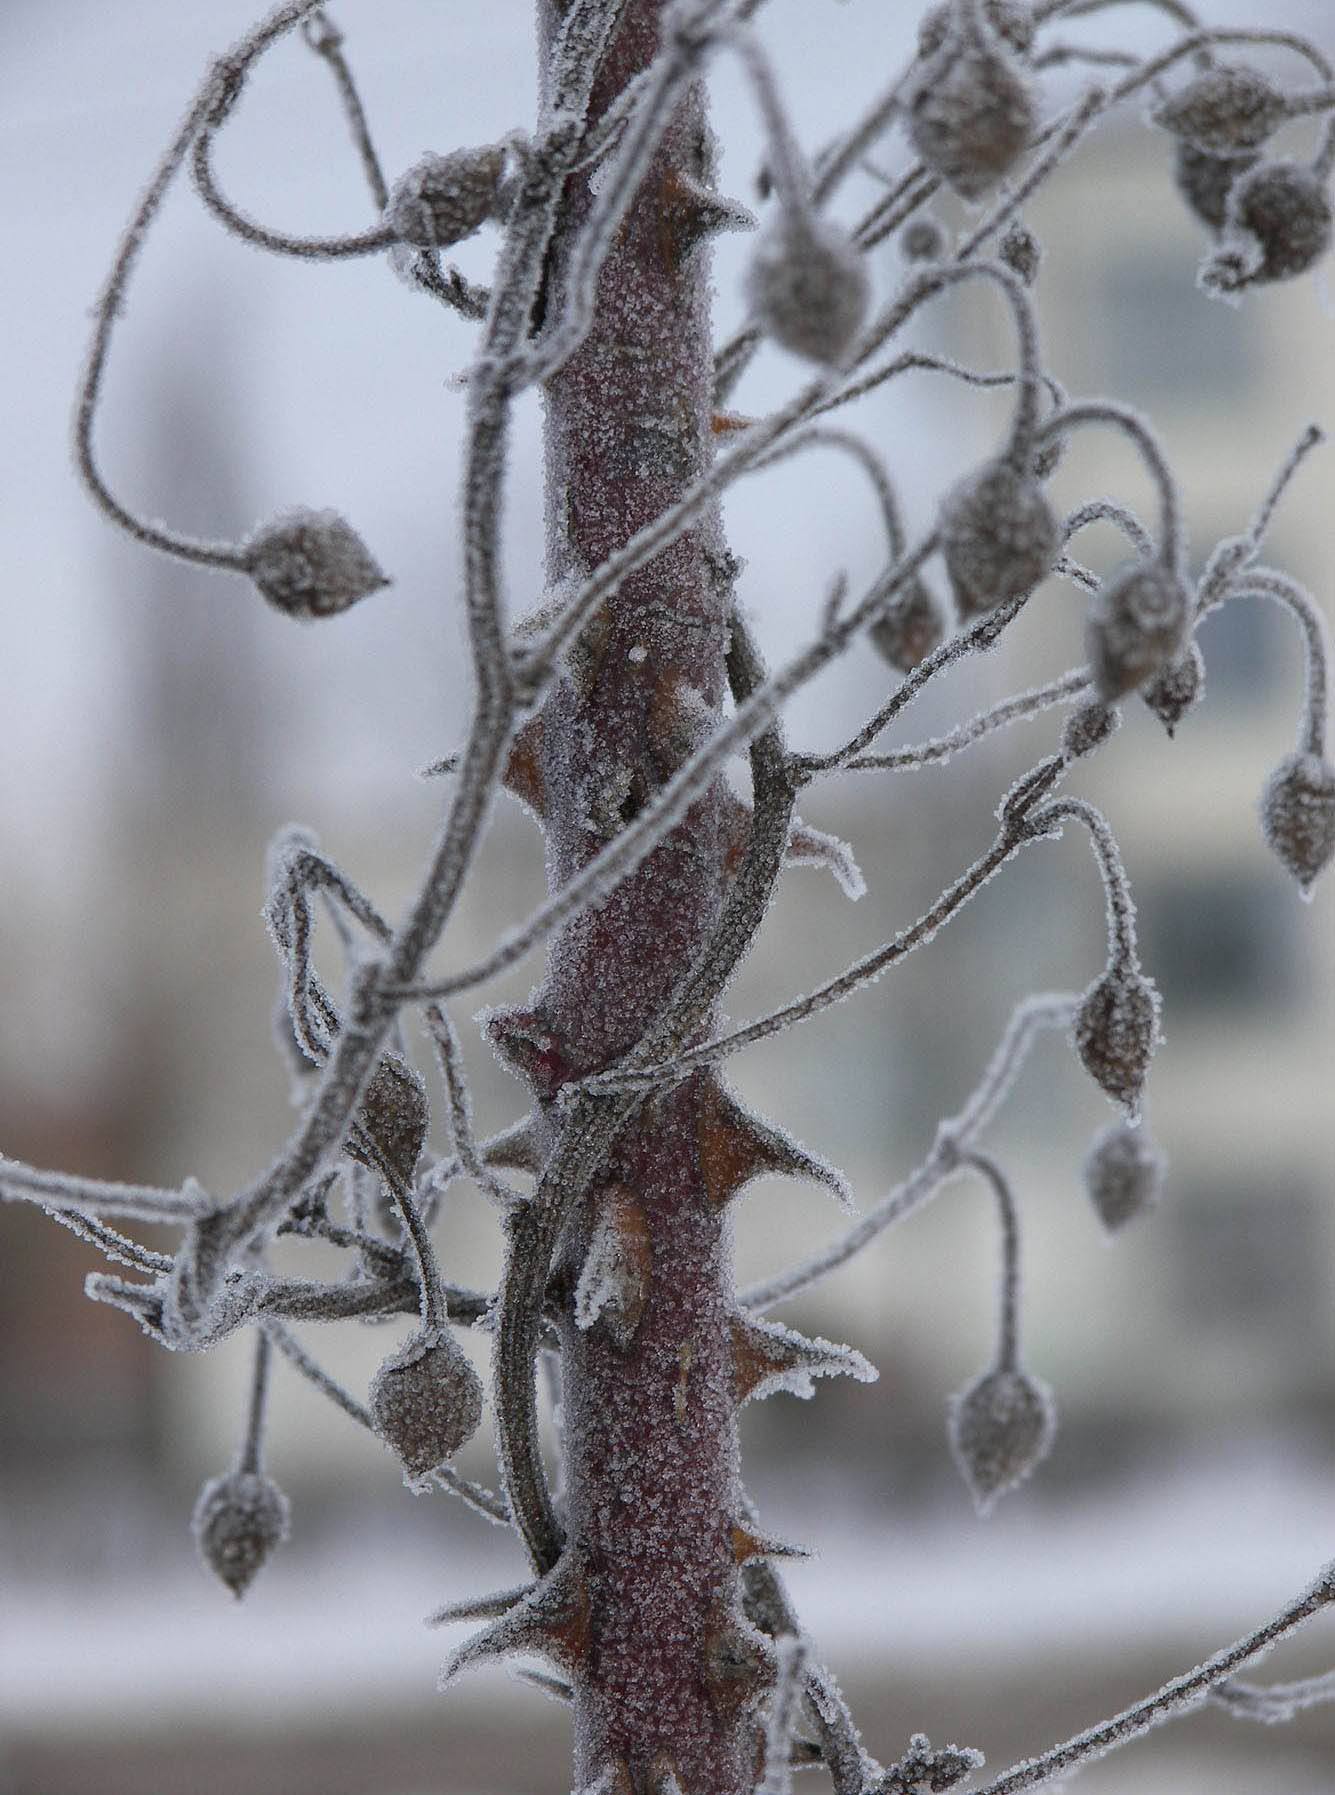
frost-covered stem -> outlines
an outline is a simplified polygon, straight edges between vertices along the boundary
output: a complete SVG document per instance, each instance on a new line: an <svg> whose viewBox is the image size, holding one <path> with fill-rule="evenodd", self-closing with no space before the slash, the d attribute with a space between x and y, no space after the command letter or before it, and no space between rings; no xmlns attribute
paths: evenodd
<svg viewBox="0 0 1335 1795"><path fill-rule="evenodd" d="M173 1262L168 1256L146 1248L81 1211L49 1205L44 1210L50 1217L90 1244L95 1245L110 1260L133 1269L152 1272L171 1270Z"/></svg>
<svg viewBox="0 0 1335 1795"><path fill-rule="evenodd" d="M278 254L309 260L329 260L350 259L378 253L391 247L397 241L394 231L384 223L358 233L326 238L296 237L262 225L234 206L220 190L212 165L213 128L205 126L196 137L192 157L192 173L197 191L211 213L235 235L254 246Z"/></svg>
<svg viewBox="0 0 1335 1795"><path fill-rule="evenodd" d="M1094 805L1083 799L1065 796L1046 804L1035 815L1035 824L1056 823L1068 817L1081 822L1087 828L1100 870L1105 892L1110 964L1121 970L1132 972L1139 966L1135 929L1135 909L1128 879L1116 839L1106 819Z"/></svg>
<svg viewBox="0 0 1335 1795"><path fill-rule="evenodd" d="M973 1151L963 1156L962 1163L979 1173L991 1189L996 1202L1002 1249L1002 1272L998 1321L998 1335L993 1368L1002 1371L1015 1371L1018 1362L1019 1248L1019 1227L1017 1210L1009 1183L998 1164L988 1156Z"/></svg>
<svg viewBox="0 0 1335 1795"><path fill-rule="evenodd" d="M1264 1655L1273 1645L1299 1628L1335 1599L1335 1577L1329 1569L1303 1595L1273 1618L1187 1673L1170 1681L1153 1695L1033 1759L1020 1763L977 1791L974 1795L1019 1795L1063 1775L1196 1706L1237 1671Z"/></svg>
<svg viewBox="0 0 1335 1795"><path fill-rule="evenodd" d="M473 1133L471 1103L464 1071L462 1054L454 1027L448 1016L439 1006L429 1005L424 1015L445 1087L450 1111L450 1135L458 1167L489 1197L503 1208L521 1200L518 1194L489 1168L477 1146Z"/></svg>
<svg viewBox="0 0 1335 1795"><path fill-rule="evenodd" d="M800 1697L805 1679L806 1647L799 1634L785 1633L776 1639L776 1681L770 1700L765 1731L765 1751L762 1777L756 1795L789 1795L791 1788L791 1743L798 1715Z"/></svg>
<svg viewBox="0 0 1335 1795"><path fill-rule="evenodd" d="M347 121L373 198L382 211L388 202L389 192L380 161L372 140L361 98L342 50L343 34L322 10L318 10L302 22L302 34L309 47L327 63L337 85Z"/></svg>
<svg viewBox="0 0 1335 1795"><path fill-rule="evenodd" d="M995 731L1016 721L1032 718L1052 707L1077 697L1089 687L1090 677L1087 668L1079 667L1046 684L1015 695L1001 702L944 735L885 754L860 756L846 763L846 770L911 770L943 762Z"/></svg>
<svg viewBox="0 0 1335 1795"><path fill-rule="evenodd" d="M0 1200L30 1201L43 1206L83 1210L94 1216L115 1216L161 1224L192 1223L209 1214L214 1206L204 1191L190 1180L180 1191L89 1179L33 1167L0 1157Z"/></svg>
<svg viewBox="0 0 1335 1795"><path fill-rule="evenodd" d="M1086 502L1067 515L1062 524L1061 535L1063 543L1068 543L1081 530L1097 522L1108 522L1120 531L1143 558L1151 558L1154 553L1153 541L1138 518L1129 509L1109 500L1100 498Z"/></svg>
<svg viewBox="0 0 1335 1795"><path fill-rule="evenodd" d="M1328 678L1329 638L1324 615L1298 583L1280 572L1264 568L1248 568L1212 607L1233 598L1259 596L1271 599L1289 610L1298 622L1303 634L1306 663L1305 698L1299 741L1301 751L1319 758L1325 755L1328 721Z"/></svg>
<svg viewBox="0 0 1335 1795"><path fill-rule="evenodd" d="M1157 489L1160 503L1159 555L1166 566L1180 573L1186 553L1178 492L1165 456L1156 435L1142 416L1128 407L1107 401L1088 401L1069 406L1046 420L1037 435L1037 447L1041 448L1079 425L1090 423L1107 423L1120 430L1136 447Z"/></svg>
<svg viewBox="0 0 1335 1795"><path fill-rule="evenodd" d="M255 1330L252 1380L245 1433L237 1468L244 1473L257 1474L260 1469L268 1390L271 1351L270 1340L263 1328Z"/></svg>

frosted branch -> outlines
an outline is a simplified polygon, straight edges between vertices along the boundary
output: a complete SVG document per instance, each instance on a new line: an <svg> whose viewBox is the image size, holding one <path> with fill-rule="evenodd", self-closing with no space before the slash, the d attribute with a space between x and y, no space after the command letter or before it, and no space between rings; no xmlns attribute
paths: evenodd
<svg viewBox="0 0 1335 1795"><path fill-rule="evenodd" d="M77 1210L58 1207L44 1204L45 1213L86 1242L97 1247L109 1260L132 1269L149 1272L171 1271L174 1262L169 1256L146 1248L92 1217Z"/></svg>
<svg viewBox="0 0 1335 1795"><path fill-rule="evenodd" d="M242 1473L256 1474L260 1473L268 1391L271 1348L269 1335L262 1328L255 1331L252 1374L245 1432L237 1467Z"/></svg>
<svg viewBox="0 0 1335 1795"><path fill-rule="evenodd" d="M1177 488L1157 437L1144 418L1130 408L1107 401L1084 401L1070 406L1046 420L1038 433L1039 448L1085 423L1105 423L1117 428L1134 443L1157 489L1160 503L1160 530L1159 553L1164 564L1175 571L1180 571L1184 555L1183 529Z"/></svg>
<svg viewBox="0 0 1335 1795"><path fill-rule="evenodd" d="M1134 903L1122 858L1113 832L1101 812L1087 800L1064 796L1048 803L1032 818L1036 827L1070 818L1081 822L1088 831L1104 886L1108 931L1110 963L1117 968L1135 970L1139 964L1136 943Z"/></svg>
<svg viewBox="0 0 1335 1795"><path fill-rule="evenodd" d="M45 1207L82 1211L94 1217L115 1216L161 1224L192 1223L215 1212L215 1203L192 1178L178 1190L142 1186L89 1179L40 1169L0 1156L0 1200L29 1201Z"/></svg>
<svg viewBox="0 0 1335 1795"><path fill-rule="evenodd" d="M1248 567L1210 608L1215 609L1230 599L1260 596L1280 604L1294 616L1302 632L1305 654L1305 697L1299 740L1302 751L1321 758L1325 755L1328 720L1329 633L1324 615L1304 588L1296 581L1278 571L1260 567Z"/></svg>
<svg viewBox="0 0 1335 1795"><path fill-rule="evenodd" d="M490 1199L504 1209L524 1200L519 1193L491 1170L477 1146L473 1132L471 1102L457 1034L449 1017L439 1006L432 1004L424 1011L424 1018L446 1091L450 1113L450 1135L458 1166Z"/></svg>
<svg viewBox="0 0 1335 1795"><path fill-rule="evenodd" d="M939 764L994 732L1016 721L1030 719L1055 706L1077 697L1089 688L1090 680L1088 670L1081 666L1052 681L1008 698L944 735L885 754L860 756L844 763L847 770L912 770L935 763Z"/></svg>

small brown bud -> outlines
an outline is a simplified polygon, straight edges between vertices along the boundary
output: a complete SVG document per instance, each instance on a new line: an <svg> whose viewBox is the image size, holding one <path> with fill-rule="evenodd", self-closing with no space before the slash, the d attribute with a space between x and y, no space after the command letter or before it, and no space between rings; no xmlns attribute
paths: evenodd
<svg viewBox="0 0 1335 1795"><path fill-rule="evenodd" d="M427 154L402 176L394 186L385 211L386 221L401 242L426 250L448 247L472 235L495 210L505 157L503 149L493 144L481 148L457 150L446 155Z"/></svg>
<svg viewBox="0 0 1335 1795"><path fill-rule="evenodd" d="M419 1074L396 1052L383 1053L366 1087L355 1127L350 1131L346 1145L348 1156L376 1172L381 1158L404 1183L411 1183L430 1123L425 1086Z"/></svg>
<svg viewBox="0 0 1335 1795"><path fill-rule="evenodd" d="M396 1453L411 1478L422 1478L453 1456L478 1428L483 1402L483 1387L469 1359L446 1331L422 1327L380 1366L370 1386L369 1407L373 1425L383 1441Z"/></svg>
<svg viewBox="0 0 1335 1795"><path fill-rule="evenodd" d="M1234 156L1258 149L1285 118L1286 106L1282 95L1269 79L1244 65L1217 64L1194 77L1181 90L1158 105L1151 114L1154 123L1178 136L1198 150L1214 156Z"/></svg>
<svg viewBox="0 0 1335 1795"><path fill-rule="evenodd" d="M869 638L884 660L897 671L907 674L920 664L945 638L946 622L936 598L921 580L913 579L900 597L869 628Z"/></svg>
<svg viewBox="0 0 1335 1795"><path fill-rule="evenodd" d="M870 282L858 250L845 231L814 214L785 212L767 229L757 244L747 276L748 299L757 320L768 335L790 352L824 365L839 365L850 350L862 326L870 298Z"/></svg>
<svg viewBox="0 0 1335 1795"><path fill-rule="evenodd" d="M958 483L943 501L940 524L946 568L961 617L968 620L1029 592L1047 575L1059 549L1059 523L1034 477L1004 459L997 459Z"/></svg>
<svg viewBox="0 0 1335 1795"><path fill-rule="evenodd" d="M1294 277L1310 269L1329 249L1332 233L1332 207L1321 181L1310 168L1289 160L1265 162L1238 179L1231 190L1226 224L1229 234L1245 233L1256 241L1261 259L1249 276L1250 281L1265 282Z"/></svg>
<svg viewBox="0 0 1335 1795"><path fill-rule="evenodd" d="M952 1398L949 1415L949 1437L954 1456L981 1516L987 1514L998 1498L1023 1482L1050 1450L1055 1432L1055 1410L1049 1389L1022 1370L995 1368L981 1375Z"/></svg>
<svg viewBox="0 0 1335 1795"><path fill-rule="evenodd" d="M1204 689L1205 665L1198 646L1193 639L1182 655L1168 664L1142 688L1141 695L1144 701L1163 723L1170 738L1174 735L1177 725L1202 697Z"/></svg>
<svg viewBox="0 0 1335 1795"><path fill-rule="evenodd" d="M1084 1186L1106 1233L1111 1236L1158 1201L1162 1186L1166 1160L1142 1128L1119 1117L1105 1126L1095 1137L1084 1165Z"/></svg>
<svg viewBox="0 0 1335 1795"><path fill-rule="evenodd" d="M995 32L1008 43L1017 54L1023 56L1031 49L1034 40L1035 28L1029 7L1020 0L984 0L984 17ZM935 6L924 16L919 26L919 55L924 59L932 56L943 46L952 26L952 4L946 3Z"/></svg>
<svg viewBox="0 0 1335 1795"><path fill-rule="evenodd" d="M1200 220L1216 232L1224 228L1230 191L1237 179L1256 165L1259 158L1254 153L1238 156L1215 156L1198 149L1186 139L1179 139L1175 147L1174 175L1177 186L1187 204Z"/></svg>
<svg viewBox="0 0 1335 1795"><path fill-rule="evenodd" d="M289 1502L277 1485L263 1473L236 1470L204 1483L195 1507L191 1525L203 1562L240 1598L276 1547L288 1537L290 1518Z"/></svg>
<svg viewBox="0 0 1335 1795"><path fill-rule="evenodd" d="M1121 711L1116 707L1093 701L1074 709L1065 721L1062 739L1062 751L1069 759L1079 759L1095 751L1114 734L1121 724Z"/></svg>
<svg viewBox="0 0 1335 1795"><path fill-rule="evenodd" d="M389 583L358 535L335 511L294 508L261 526L243 546L244 568L267 601L286 614L305 620L338 613Z"/></svg>
<svg viewBox="0 0 1335 1795"><path fill-rule="evenodd" d="M998 244L998 254L1001 261L1011 268L1026 285L1033 285L1042 257L1042 246L1032 231L1018 221L1011 223Z"/></svg>
<svg viewBox="0 0 1335 1795"><path fill-rule="evenodd" d="M1335 768L1327 759L1308 753L1294 753L1279 764L1267 782L1261 801L1262 824L1268 844L1306 893L1335 854Z"/></svg>
<svg viewBox="0 0 1335 1795"><path fill-rule="evenodd" d="M936 218L928 216L911 219L904 227L899 238L899 250L906 260L914 262L930 262L940 260L945 253L946 237L943 227Z"/></svg>
<svg viewBox="0 0 1335 1795"><path fill-rule="evenodd" d="M997 39L983 44L964 31L924 64L920 78L908 101L908 129L914 148L923 161L966 199L979 199L1002 179L1027 147L1037 125L1037 109L1031 84L1013 55Z"/></svg>
<svg viewBox="0 0 1335 1795"><path fill-rule="evenodd" d="M1083 998L1074 1023L1074 1041L1083 1066L1111 1099L1122 1105L1131 1117L1137 1113L1148 1066L1159 1039L1160 998L1156 986L1136 970L1113 968L1089 987Z"/></svg>
<svg viewBox="0 0 1335 1795"><path fill-rule="evenodd" d="M1087 651L1098 697L1108 703L1135 689L1180 655L1191 612L1190 596L1181 578L1168 565L1156 560L1134 562L1113 575L1101 589L1091 608L1087 632Z"/></svg>

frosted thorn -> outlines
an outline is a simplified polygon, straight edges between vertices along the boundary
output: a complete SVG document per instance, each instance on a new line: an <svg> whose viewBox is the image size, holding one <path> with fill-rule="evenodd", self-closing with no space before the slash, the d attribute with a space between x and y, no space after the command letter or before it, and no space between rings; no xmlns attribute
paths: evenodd
<svg viewBox="0 0 1335 1795"><path fill-rule="evenodd" d="M696 1139L701 1173L710 1205L721 1210L750 1180L762 1175L780 1175L808 1179L825 1185L845 1207L851 1207L851 1190L839 1172L780 1129L758 1119L737 1102L715 1074L701 1080L697 1105Z"/></svg>
<svg viewBox="0 0 1335 1795"><path fill-rule="evenodd" d="M440 1688L448 1687L462 1671L484 1661L515 1655L542 1655L566 1672L575 1673L586 1659L590 1648L590 1619L588 1595L582 1565L569 1547L551 1570L518 1603L492 1625L470 1638L447 1661L440 1675Z"/></svg>
<svg viewBox="0 0 1335 1795"><path fill-rule="evenodd" d="M719 1603L708 1618L701 1645L702 1679L711 1702L721 1719L728 1723L759 1706L774 1683L774 1653L762 1634L741 1616Z"/></svg>
<svg viewBox="0 0 1335 1795"><path fill-rule="evenodd" d="M738 1406L753 1398L760 1400L781 1390L804 1399L813 1395L813 1379L819 1376L849 1375L861 1382L875 1381L879 1373L856 1349L817 1338L809 1338L780 1324L758 1321L737 1315L731 1320L736 1401Z"/></svg>
<svg viewBox="0 0 1335 1795"><path fill-rule="evenodd" d="M665 259L674 264L684 260L695 248L717 235L730 232L747 232L757 229L758 219L744 204L722 196L670 165L660 188L660 230L667 253Z"/></svg>
<svg viewBox="0 0 1335 1795"><path fill-rule="evenodd" d="M242 565L269 604L303 621L339 613L389 583L358 535L335 511L293 508L260 527L241 547Z"/></svg>
<svg viewBox="0 0 1335 1795"><path fill-rule="evenodd" d="M574 1309L576 1326L588 1331L600 1320L622 1352L630 1348L649 1299L652 1283L653 1251L648 1218L635 1192L624 1184L614 1183L595 1189L590 1200L596 1211L588 1247L576 1290Z"/></svg>
<svg viewBox="0 0 1335 1795"><path fill-rule="evenodd" d="M432 1628L458 1622L494 1618L503 1614L530 1595L536 1586L531 1582L508 1590L461 1599L438 1607L425 1620L424 1625Z"/></svg>
<svg viewBox="0 0 1335 1795"><path fill-rule="evenodd" d="M572 1706L574 1699L574 1687L568 1680L524 1665L507 1666L507 1673L512 1679L536 1689L549 1700L564 1706ZM601 1779L590 1788L595 1791L612 1785L603 1783Z"/></svg>
<svg viewBox="0 0 1335 1795"><path fill-rule="evenodd" d="M382 1055L364 1091L357 1118L350 1129L344 1146L348 1156L376 1173L386 1165L400 1182L411 1186L427 1133L429 1116L425 1085L416 1070L400 1055L391 1051Z"/></svg>
<svg viewBox="0 0 1335 1795"><path fill-rule="evenodd" d="M1050 1450L1055 1432L1055 1413L1050 1390L1016 1364L1008 1368L998 1365L981 1375L950 1399L949 1432L951 1448L981 1517L988 1514L999 1497L1021 1484Z"/></svg>
<svg viewBox="0 0 1335 1795"><path fill-rule="evenodd" d="M540 715L532 718L522 726L513 739L501 783L507 791L525 805L539 820L543 817L545 805L545 793L542 761L543 721Z"/></svg>
<svg viewBox="0 0 1335 1795"><path fill-rule="evenodd" d="M789 1559L806 1559L813 1556L810 1549L755 1532L743 1523L733 1522L730 1532L730 1542L734 1560L740 1565L756 1560Z"/></svg>
<svg viewBox="0 0 1335 1795"><path fill-rule="evenodd" d="M492 1011L483 1018L486 1035L504 1061L527 1082L540 1100L549 1101L571 1074L571 1067L550 1021L541 1009L500 1008Z"/></svg>

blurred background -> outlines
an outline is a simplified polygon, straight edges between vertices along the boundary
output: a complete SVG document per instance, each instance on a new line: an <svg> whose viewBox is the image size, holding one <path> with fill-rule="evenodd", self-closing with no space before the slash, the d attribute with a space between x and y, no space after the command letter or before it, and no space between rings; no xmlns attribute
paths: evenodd
<svg viewBox="0 0 1335 1795"><path fill-rule="evenodd" d="M308 631L261 607L243 581L198 576L121 541L84 502L67 458L68 419L95 296L122 223L208 59L251 21L237 0L7 0L0 12L4 372L0 544L6 588L0 801L0 1151L106 1177L234 1190L277 1153L292 1120L270 1025L278 977L260 915L264 843L298 819L391 915L413 889L440 813L441 789L414 772L461 744L467 700L455 530L461 397L472 330L399 285L381 262L315 268L272 261L223 237L182 184L149 243L113 352L98 440L113 489L183 530L234 538L290 503L338 507L363 533L395 585L337 622ZM1297 734L1303 674L1299 632L1280 610L1236 603L1202 628L1209 692L1173 742L1135 699L1119 736L1070 786L1106 808L1140 900L1143 957L1167 1003L1147 1122L1171 1162L1163 1208L1107 1248L1080 1184L1088 1138L1111 1114L1058 1037L1043 1039L989 1141L1015 1182L1024 1220L1025 1358L1060 1403L1057 1446L1032 1482L980 1525L945 1446L946 1399L990 1360L998 1244L987 1192L964 1182L782 1317L857 1345L881 1368L876 1386L825 1384L804 1410L783 1397L744 1414L747 1482L768 1528L817 1549L790 1577L803 1617L852 1698L869 1747L889 1762L915 1730L983 1748L995 1770L1117 1710L1278 1609L1335 1550L1335 1113L1335 913L1329 888L1308 908L1260 839L1256 795ZM412 1498L378 1445L276 1367L269 1467L293 1500L293 1537L238 1607L198 1564L186 1522L200 1482L227 1467L240 1434L249 1357L240 1340L205 1358L172 1359L80 1291L98 1256L33 1210L0 1216L0 1780L3 1795L554 1795L570 1786L564 1713L497 1673L434 1693L447 1639L420 1626L440 1601L524 1575L519 1546L443 1497ZM1171 186L1170 145L1131 109L1088 142L1025 214L1047 250L1038 289L1046 361L1074 395L1106 392L1151 412L1182 482L1196 559L1244 524L1308 419L1335 424L1335 336L1326 273L1223 307L1194 286L1206 240ZM729 1065L738 1090L844 1169L866 1208L913 1166L977 1079L1015 1002L1030 989L1082 989L1103 967L1103 902L1088 845L1074 833L1009 867L939 939L874 989ZM853 776L810 795L806 820L852 842L870 889L853 907L822 872L794 869L728 1001L741 1020L819 982L905 925L991 840L998 795L1057 740L1057 712L979 745L944 769ZM389 9L336 7L386 168L531 124L535 67L528 5L399 0ZM858 471L835 455L783 466L728 497L742 595L772 658L801 641L835 567L864 581L883 561L879 519ZM263 63L220 146L220 174L238 202L281 229L358 229L370 214L325 68L296 40ZM1090 1794L1314 1795L1335 1785L1335 1718L1255 1730L1209 1710L1086 1772ZM770 0L763 27L803 141L825 140L903 63L918 7ZM914 531L1004 426L1009 402L918 373L872 397L856 421L888 459ZM996 652L914 707L887 746L922 738L1081 659L1081 601L1054 582ZM526 814L503 802L448 950L465 961L544 889L541 841ZM743 1281L802 1256L846 1226L818 1189L758 1184L737 1218ZM1277 517L1267 555L1330 603L1331 452L1310 460ZM523 610L542 591L539 407L523 405L506 512L510 601ZM792 740L830 745L883 698L891 675L865 644L793 706ZM992 293L964 291L920 318L913 341L983 369L1012 365L1012 332ZM1063 506L1105 491L1154 521L1154 494L1125 442L1084 430L1054 482ZM726 62L711 83L725 190L750 201L761 146L751 100ZM447 1275L482 1284L497 1272L495 1216L460 1185L438 1234ZM403 1326L307 1330L307 1344L358 1393ZM1149 49L1173 29L1153 6L1124 5L1059 32L1066 41ZM468 1026L481 1126L517 1117L524 1099ZM733 401L757 413L789 391L801 370L767 351ZM719 336L738 323L745 241L725 240L715 263ZM1335 1663L1329 1620L1262 1672L1287 1679ZM1264 12L1335 49L1327 6L1272 3ZM893 241L872 263L881 296L904 272ZM1101 569L1121 557L1100 529L1077 545ZM538 960L479 998L523 998ZM478 238L458 261L483 280L495 238ZM495 1481L485 1427L462 1468ZM1247 0L1217 0L1211 20L1256 22Z"/></svg>

